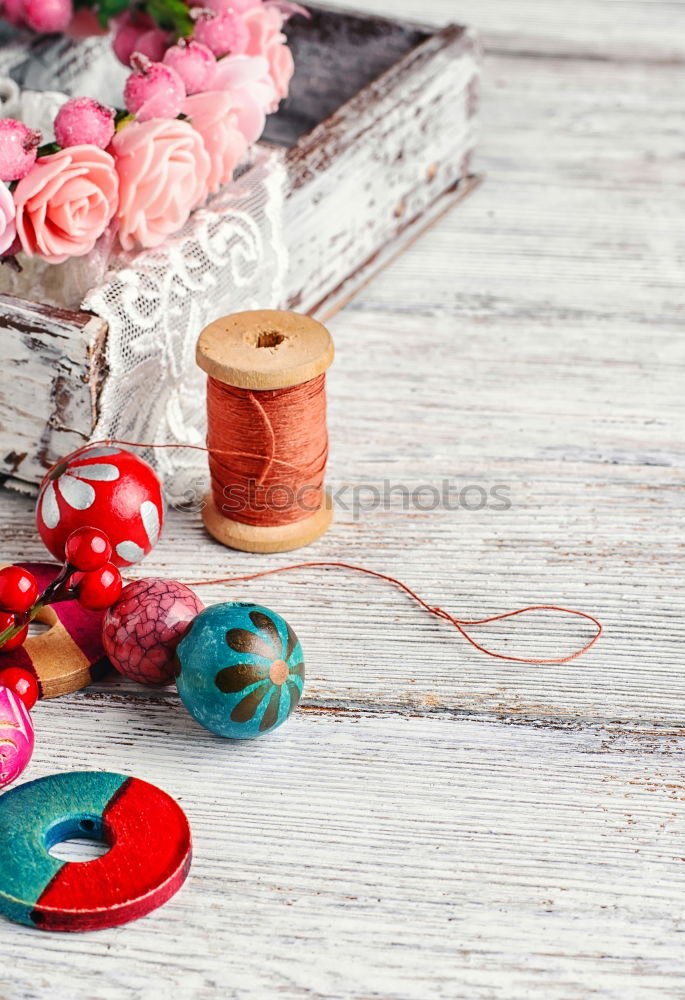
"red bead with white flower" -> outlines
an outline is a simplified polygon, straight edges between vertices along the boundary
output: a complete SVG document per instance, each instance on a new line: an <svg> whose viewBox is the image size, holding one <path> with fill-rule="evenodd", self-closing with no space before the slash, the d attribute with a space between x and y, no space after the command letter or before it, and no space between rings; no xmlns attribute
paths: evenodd
<svg viewBox="0 0 685 1000"><path fill-rule="evenodd" d="M43 542L54 557L61 561L65 556L65 545L70 534L78 528L88 527L104 533L111 544L111 562L118 567L138 562L151 551L159 537L163 522L163 503L161 483L150 465L129 451L112 445L91 445L70 454L52 468L41 484L36 511L37 526Z"/></svg>

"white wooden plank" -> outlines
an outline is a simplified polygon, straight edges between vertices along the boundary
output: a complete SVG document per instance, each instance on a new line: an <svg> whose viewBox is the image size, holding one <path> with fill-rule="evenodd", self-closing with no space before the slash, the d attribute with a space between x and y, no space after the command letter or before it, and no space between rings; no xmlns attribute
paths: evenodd
<svg viewBox="0 0 685 1000"><path fill-rule="evenodd" d="M382 997L386 1000L592 997L675 997L685 974L681 905L685 887L682 758L685 740L648 731L628 735L609 730L559 731L476 722L301 712L270 738L237 747L198 729L174 699L108 699L83 694L40 705L35 714L39 737L31 778L55 769L54 746L63 747L62 765L130 769L170 790L189 812L196 854L188 883L172 902L140 923L87 935L41 934L3 923L2 947L2 995L6 998L96 996L103 1000L173 995L201 1000L232 998Z"/></svg>
<svg viewBox="0 0 685 1000"><path fill-rule="evenodd" d="M339 353L330 374L331 483L456 481L511 486L510 511L405 512L397 495L391 509L354 515L340 510L331 533L305 552L265 559L230 552L208 542L196 514L173 513L158 549L136 573L206 578L309 558L340 558L400 575L435 602L472 616L551 599L597 612L608 630L589 656L562 666L526 666L485 659L382 583L329 571L202 590L205 601L256 597L286 614L302 638L308 665L307 698L294 719L269 740L236 748L196 729L171 691L152 692L115 679L36 709L39 743L28 778L60 768L107 766L156 781L181 799L193 822L196 858L190 882L173 903L141 923L86 937L37 934L3 923L0 994L14 1000L91 996L110 998L382 998L386 1000L543 1000L675 998L683 994L683 721L682 441L682 216L679 68L666 65L682 50L682 3L585 0L565 7L515 0L467 3L403 0L391 12L426 19L471 21L500 50L590 54L587 60L490 56L486 68L481 161L487 183L330 323ZM586 633L574 624L550 632L540 618L503 634L501 625L478 634L521 655L567 651ZM41 556L28 501L2 495L2 557Z"/></svg>
<svg viewBox="0 0 685 1000"><path fill-rule="evenodd" d="M682 59L685 54L685 6L681 0L576 0L572 3L551 3L546 0L401 0L365 0L364 8L373 13L395 17L400 15L426 23L441 24L452 22L471 25L481 33L488 50L516 52L533 59L542 54L570 56L588 55L598 59L634 60L641 59L663 63ZM336 0L336 6L358 9L361 5L360 0Z"/></svg>

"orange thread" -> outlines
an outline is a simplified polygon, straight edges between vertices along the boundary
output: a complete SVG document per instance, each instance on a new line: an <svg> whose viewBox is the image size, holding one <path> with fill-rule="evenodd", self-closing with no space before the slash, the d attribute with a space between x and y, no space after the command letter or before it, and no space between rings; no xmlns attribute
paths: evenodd
<svg viewBox="0 0 685 1000"><path fill-rule="evenodd" d="M479 651L494 658L528 664L561 664L576 659L593 647L603 633L603 626L596 617L586 612L554 605L534 605L475 620L458 619L438 606L431 606L411 588L401 580L371 569L339 561L310 561L264 570L244 575L186 582L186 586L200 586L248 581L273 574L305 568L339 568L357 572L386 581L398 587L429 613L451 624L467 642ZM477 626L521 615L533 611L548 611L576 616L584 619L596 626L595 635L579 649L567 656L556 658L525 658L494 652L476 641L467 631L467 627ZM213 448L208 441L208 447L189 444L155 444L108 438L86 445L107 444L146 448L189 448L209 453L210 466L213 458L220 455L255 463L251 467L263 482L270 475L273 465L278 464L291 470L294 482L310 474L304 472L304 462L299 467L276 455L282 445L292 446L291 428L287 421L273 423L272 405L261 407L257 404L270 445L260 451L248 451L235 449ZM324 375L291 389L268 391L270 397L292 392L289 420L294 421L298 412L301 420L307 407L306 398L318 399L320 410L319 435L311 434L310 457L323 442L323 451L316 462L311 459L311 469L318 469L318 496L322 497L322 482L327 456L327 440L325 418ZM242 404L257 403L250 391L231 388L217 381L214 387L242 394ZM309 387L308 393L299 395L292 391ZM213 474L211 483L214 489L215 479ZM216 381L210 378L207 386ZM282 427L288 428L281 436ZM267 393L260 393L261 400Z"/></svg>
<svg viewBox="0 0 685 1000"><path fill-rule="evenodd" d="M315 568L330 567L350 570L378 578L396 585L428 612L450 623L474 648L491 657L516 662L532 664L559 664L571 661L587 652L598 640L604 630L599 620L589 613L552 605L535 605L476 620L462 620L456 618L440 607L430 605L406 584L394 577L364 567L337 561L314 561L289 565L256 572L240 576L186 582L186 586L197 586L230 583L247 581L272 574L304 568ZM532 611L551 611L577 616L593 623L597 630L595 634L584 646L567 656L558 658L523 658L491 651L472 638L466 630L466 627L481 625L523 614Z"/></svg>
<svg viewBox="0 0 685 1000"><path fill-rule="evenodd" d="M328 452L326 420L325 377L323 373L312 380L282 389L255 392L231 386L209 377L207 387L208 432L207 441L212 492L216 507L232 519L246 524L274 526L293 523L311 516L323 504L323 482Z"/></svg>

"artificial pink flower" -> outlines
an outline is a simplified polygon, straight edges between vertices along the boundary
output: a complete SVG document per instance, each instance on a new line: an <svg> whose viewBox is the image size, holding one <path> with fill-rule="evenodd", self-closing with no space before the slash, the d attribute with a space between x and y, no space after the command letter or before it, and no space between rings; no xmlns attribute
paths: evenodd
<svg viewBox="0 0 685 1000"><path fill-rule="evenodd" d="M293 55L288 45L283 42L272 42L267 51L267 57L269 61L269 68L271 77L274 83L278 99L272 109L276 110L278 102L288 95L289 87L295 69Z"/></svg>
<svg viewBox="0 0 685 1000"><path fill-rule="evenodd" d="M70 257L81 256L89 252L107 227L117 208L118 196L118 182L113 159L108 153L92 145L76 145L38 159L29 173L18 184L14 192L17 234L23 250L30 256L37 254L52 263L59 263Z"/></svg>
<svg viewBox="0 0 685 1000"><path fill-rule="evenodd" d="M225 57L217 62L215 70L210 86L212 90L230 90L236 111L238 127L249 143L256 141L264 130L266 111L273 106L276 99L276 91L269 72L269 65L265 57L239 55Z"/></svg>
<svg viewBox="0 0 685 1000"><path fill-rule="evenodd" d="M15 207L12 195L4 183L0 183L0 255L9 249L14 241L16 235L15 216Z"/></svg>
<svg viewBox="0 0 685 1000"><path fill-rule="evenodd" d="M210 160L210 169L206 184L210 193L216 193L222 185L232 180L235 168L247 151L248 142L238 127L238 122L234 99L229 91L208 91L187 97L182 108L182 113L187 115L192 125L201 136Z"/></svg>
<svg viewBox="0 0 685 1000"><path fill-rule="evenodd" d="M243 17L249 33L249 39L245 51L247 55L263 56L268 60L269 71L276 93L276 100L268 110L275 110L279 100L287 96L289 84L294 70L294 63L292 55L287 45L285 36L281 30L284 20L284 15L275 5L263 6L247 10Z"/></svg>
<svg viewBox="0 0 685 1000"><path fill-rule="evenodd" d="M119 238L123 248L128 251L136 246L147 248L157 246L184 225L193 209L204 200L207 194L207 181L210 171L210 159L200 135L186 120L154 119L143 123L131 122L115 135L112 144L120 186L119 211Z"/></svg>

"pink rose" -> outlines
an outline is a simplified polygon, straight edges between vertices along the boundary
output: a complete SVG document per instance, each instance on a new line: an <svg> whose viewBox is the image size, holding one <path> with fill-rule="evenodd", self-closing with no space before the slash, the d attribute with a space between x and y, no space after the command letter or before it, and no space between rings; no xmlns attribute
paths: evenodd
<svg viewBox="0 0 685 1000"><path fill-rule="evenodd" d="M15 207L12 195L4 183L0 183L0 255L9 249L14 241L16 235L15 216Z"/></svg>
<svg viewBox="0 0 685 1000"><path fill-rule="evenodd" d="M277 42L270 45L267 54L270 72L279 100L287 96L291 79L294 73L294 60L290 49L286 44ZM278 102L271 109L276 110Z"/></svg>
<svg viewBox="0 0 685 1000"><path fill-rule="evenodd" d="M118 182L113 159L108 153L92 145L76 145L38 159L28 174L20 180L14 192L17 234L23 250L30 256L37 254L53 264L70 258L87 254L107 227L117 208Z"/></svg>
<svg viewBox="0 0 685 1000"><path fill-rule="evenodd" d="M294 71L294 63L292 55L286 44L286 39L281 30L285 17L275 5L259 7L246 11L243 17L249 33L246 55L264 56L268 62L270 75L276 91L277 99L269 110L275 110L279 100L287 96L289 84Z"/></svg>
<svg viewBox="0 0 685 1000"><path fill-rule="evenodd" d="M111 147L115 157L120 187L119 210L119 238L123 248L128 251L136 246L147 248L157 246L184 225L193 209L206 198L210 159L200 135L186 120L152 119L143 123L131 122L115 135Z"/></svg>
<svg viewBox="0 0 685 1000"><path fill-rule="evenodd" d="M193 127L201 136L210 160L210 168L207 180L207 186L210 193L216 193L222 185L232 180L235 168L246 152L248 147L247 140L238 128L235 103L230 91L208 91L188 96L182 106L182 113L188 116Z"/></svg>
<svg viewBox="0 0 685 1000"><path fill-rule="evenodd" d="M211 90L228 90L231 94L237 116L237 126L249 143L256 141L264 130L266 110L273 106L276 98L276 91L269 72L269 65L265 57L241 55L228 56L217 61L211 84Z"/></svg>

